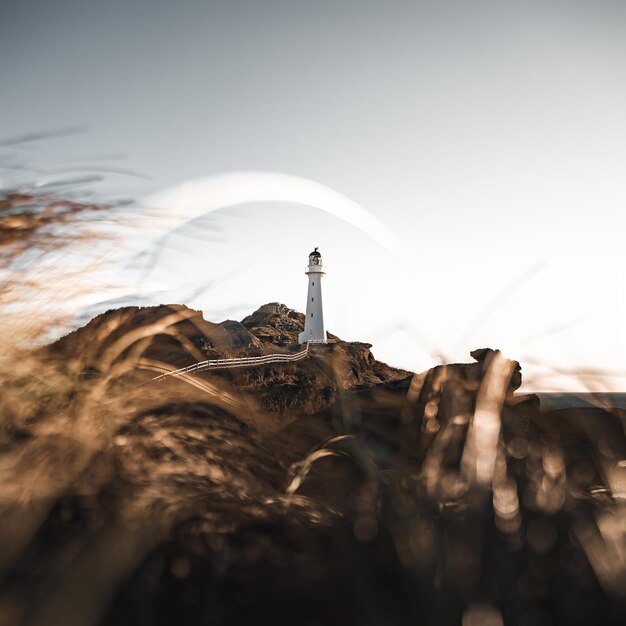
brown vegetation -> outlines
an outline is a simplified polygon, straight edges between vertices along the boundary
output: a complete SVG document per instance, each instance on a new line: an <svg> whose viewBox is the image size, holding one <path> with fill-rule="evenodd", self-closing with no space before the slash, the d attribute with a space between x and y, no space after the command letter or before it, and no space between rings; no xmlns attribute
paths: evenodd
<svg viewBox="0 0 626 626"><path fill-rule="evenodd" d="M536 397L516 395L521 379L520 366L492 350L476 350L473 363L445 365L416 376L375 361L368 344L344 342L315 347L306 361L153 380L155 372L208 358L296 351L295 338L302 329L302 314L271 303L239 322L210 323L183 305L112 310L44 349L25 345L25 334L5 334L0 361L3 393L0 399L0 625L45 625L288 624L584 624L623 623L626 568L624 415L613 409L542 412ZM10 264L24 251L17 237ZM19 284L11 283L11 299L20 298Z"/></svg>

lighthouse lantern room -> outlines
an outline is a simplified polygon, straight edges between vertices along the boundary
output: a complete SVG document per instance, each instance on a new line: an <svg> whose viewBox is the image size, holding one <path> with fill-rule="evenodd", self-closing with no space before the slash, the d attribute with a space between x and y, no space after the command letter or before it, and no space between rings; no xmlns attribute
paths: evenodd
<svg viewBox="0 0 626 626"><path fill-rule="evenodd" d="M303 344L309 341L320 342L326 342L326 335L323 318L321 280L324 273L321 255L316 247L313 252L309 255L309 264L305 271L308 278L308 287L306 313L304 331L299 334L299 343Z"/></svg>

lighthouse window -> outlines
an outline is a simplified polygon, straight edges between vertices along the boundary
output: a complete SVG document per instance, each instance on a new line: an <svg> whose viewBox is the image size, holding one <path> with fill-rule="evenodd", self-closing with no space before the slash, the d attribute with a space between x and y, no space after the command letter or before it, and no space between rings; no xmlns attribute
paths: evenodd
<svg viewBox="0 0 626 626"><path fill-rule="evenodd" d="M314 286L314 284L316 283L312 282L312 286Z"/></svg>
<svg viewBox="0 0 626 626"><path fill-rule="evenodd" d="M314 301L314 297L312 297L311 299L312 303Z"/></svg>
<svg viewBox="0 0 626 626"><path fill-rule="evenodd" d="M311 313L311 317L313 317L313 313Z"/></svg>

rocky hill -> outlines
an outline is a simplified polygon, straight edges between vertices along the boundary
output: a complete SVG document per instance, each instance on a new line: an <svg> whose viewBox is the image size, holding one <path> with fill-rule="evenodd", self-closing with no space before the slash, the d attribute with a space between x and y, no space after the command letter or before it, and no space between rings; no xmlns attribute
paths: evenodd
<svg viewBox="0 0 626 626"><path fill-rule="evenodd" d="M118 350L112 362L125 360L133 350L134 340L145 336L146 341L142 351L142 360L162 363L168 370L183 367L201 360L298 352L303 348L298 342L298 335L304 329L304 315L278 303L271 303L262 306L240 322L231 320L215 323L206 321L200 312L181 305L165 305L150 307L129 307L108 311L96 317L85 326L58 340L48 348L48 354L64 361L71 354L73 366L93 373L111 365L107 352ZM370 350L372 344L343 341L329 333L335 344L311 346L311 357L301 362L273 364L257 367L205 372L198 375L200 379L215 380L234 387L241 393L250 393L268 411L289 417L315 413L334 403L340 391L362 389L411 376L407 371L391 367L375 359ZM130 338L133 342L125 349L122 344Z"/></svg>

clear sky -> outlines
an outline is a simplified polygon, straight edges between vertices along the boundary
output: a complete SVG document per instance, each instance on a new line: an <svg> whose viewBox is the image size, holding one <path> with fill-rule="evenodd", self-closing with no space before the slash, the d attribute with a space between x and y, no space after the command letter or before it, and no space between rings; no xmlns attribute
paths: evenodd
<svg viewBox="0 0 626 626"><path fill-rule="evenodd" d="M179 226L142 276L145 301L184 301L205 311L207 319L240 318L264 302L279 301L302 311L307 284L303 272L309 250L319 245L328 268L324 295L328 329L345 339L369 341L377 358L419 371L443 359L464 360L471 349L489 345L522 362L528 389L583 388L626 390L626 323L624 217L626 206L626 3L621 0L439 0L435 2L316 0L164 1L3 1L0 28L0 141L36 131L75 128L84 131L36 142L0 146L0 163L37 171L0 170L5 185L20 179L53 180L64 170L114 170L88 188L100 197L146 198L187 181L235 171L269 171L315 181L345 196L385 224L399 240L395 255L357 228L319 209L292 202L246 202ZM119 266L120 284L129 269Z"/></svg>

